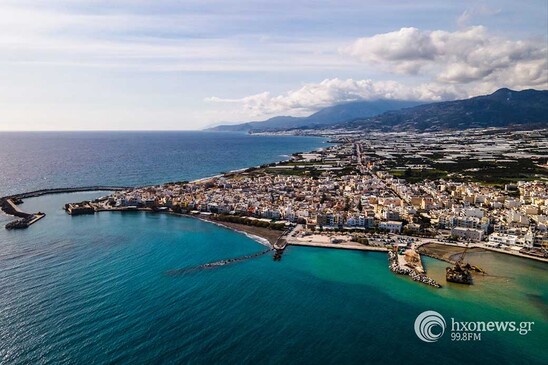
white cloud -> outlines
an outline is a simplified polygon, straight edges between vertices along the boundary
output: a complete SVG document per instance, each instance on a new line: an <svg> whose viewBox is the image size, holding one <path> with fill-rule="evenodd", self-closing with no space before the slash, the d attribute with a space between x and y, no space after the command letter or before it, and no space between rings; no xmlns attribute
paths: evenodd
<svg viewBox="0 0 548 365"><path fill-rule="evenodd" d="M407 86L395 81L383 81L343 79L333 78L335 79L326 79L319 83L306 84L296 90L292 90L280 95L271 95L268 91L238 99L225 99L217 97L210 97L205 100L212 102L236 103L241 105L246 113L255 116L267 116L279 114L306 115L325 107L340 103L361 100L371 100L384 99L407 100L437 101L468 96L465 92L457 87L452 85L441 86L434 83L424 84L416 86Z"/></svg>
<svg viewBox="0 0 548 365"><path fill-rule="evenodd" d="M341 54L351 56L363 62L374 65L393 73L415 76L417 80L430 80L430 82L419 81L413 85L408 85L398 81L375 81L370 79L362 80L333 78L317 83L306 84L297 89L278 95L265 92L236 99L225 99L214 97L205 100L215 102L223 102L241 105L242 111L256 117L262 117L281 114L304 115L334 104L358 100L391 99L431 101L449 100L469 97L492 92L501 87L508 87L520 90L526 88L548 88L547 46L544 44L530 40L511 40L489 35L485 27L477 26L453 32L441 31L424 31L414 28L403 28L398 31L357 39L352 45L341 49Z"/></svg>
<svg viewBox="0 0 548 365"><path fill-rule="evenodd" d="M453 32L439 30L433 31L424 31L414 28L402 28L398 31L361 38L349 46L341 49L341 52L373 65L398 74L420 74L430 76L435 82L459 84L483 83L514 88L546 88L548 84L548 72L547 49L545 42L529 40L512 40L490 35L483 26L475 26Z"/></svg>
<svg viewBox="0 0 548 365"><path fill-rule="evenodd" d="M119 12L82 11L73 9L12 4L0 4L0 63L19 64L39 64L49 66L72 66L153 71L268 71L293 70L297 65L303 69L338 69L353 62L341 57L336 51L335 41L330 39L321 40L293 37L276 37L240 32L234 24L245 23L249 15L231 14L228 20L222 13L178 10L173 13L132 13L129 8Z"/></svg>

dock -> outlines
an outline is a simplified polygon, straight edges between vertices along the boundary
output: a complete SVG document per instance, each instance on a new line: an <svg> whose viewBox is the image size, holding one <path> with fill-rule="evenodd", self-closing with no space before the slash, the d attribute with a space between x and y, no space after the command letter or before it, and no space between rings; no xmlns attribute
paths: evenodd
<svg viewBox="0 0 548 365"><path fill-rule="evenodd" d="M96 186L74 187L57 188L43 189L11 195L0 198L0 202L6 199L19 200L34 197L38 197L44 195L55 194L72 193L76 192L97 191L121 191L125 190L134 189L134 187L108 186Z"/></svg>

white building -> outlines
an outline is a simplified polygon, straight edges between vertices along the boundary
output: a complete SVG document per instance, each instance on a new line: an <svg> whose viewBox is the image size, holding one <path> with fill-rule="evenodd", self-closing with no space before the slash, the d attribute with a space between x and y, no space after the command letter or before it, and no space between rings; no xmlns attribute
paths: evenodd
<svg viewBox="0 0 548 365"><path fill-rule="evenodd" d="M384 221L379 224L379 228L385 230L386 230L392 233L400 233L402 228L402 222L392 221Z"/></svg>
<svg viewBox="0 0 548 365"><path fill-rule="evenodd" d="M482 240L483 236L483 230L471 228L455 227L451 229L451 235L459 237L468 240L477 242Z"/></svg>
<svg viewBox="0 0 548 365"><path fill-rule="evenodd" d="M495 246L502 245L513 246L519 244L520 244L519 239L519 237L515 235L499 233L492 233L489 237L488 241L490 246L491 245Z"/></svg>

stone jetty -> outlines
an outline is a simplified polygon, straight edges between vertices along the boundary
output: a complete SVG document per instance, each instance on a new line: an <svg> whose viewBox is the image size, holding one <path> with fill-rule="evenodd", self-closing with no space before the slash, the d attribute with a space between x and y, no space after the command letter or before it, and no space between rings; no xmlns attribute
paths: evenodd
<svg viewBox="0 0 548 365"><path fill-rule="evenodd" d="M393 272L397 274L410 276L412 280L420 282L437 288L443 287L433 279L428 277L425 273L418 273L413 269L405 267L400 266L398 259L398 255L396 251L391 250L388 252L389 264L389 269Z"/></svg>

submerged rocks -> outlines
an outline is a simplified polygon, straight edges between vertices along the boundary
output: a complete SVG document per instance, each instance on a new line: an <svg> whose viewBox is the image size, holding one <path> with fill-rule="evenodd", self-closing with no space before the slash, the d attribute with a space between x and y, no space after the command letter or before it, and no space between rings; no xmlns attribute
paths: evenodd
<svg viewBox="0 0 548 365"><path fill-rule="evenodd" d="M183 269L171 270L167 272L167 275L172 276L180 275L198 271L214 268L222 266L229 264L243 261L258 257L266 254L274 250L269 248L269 249L253 254L242 256L240 257L221 260Z"/></svg>

